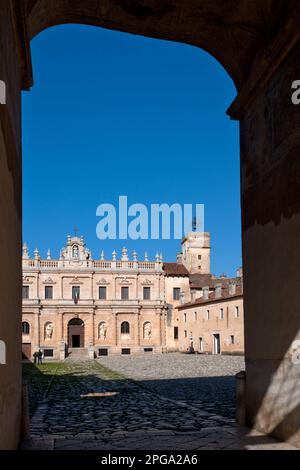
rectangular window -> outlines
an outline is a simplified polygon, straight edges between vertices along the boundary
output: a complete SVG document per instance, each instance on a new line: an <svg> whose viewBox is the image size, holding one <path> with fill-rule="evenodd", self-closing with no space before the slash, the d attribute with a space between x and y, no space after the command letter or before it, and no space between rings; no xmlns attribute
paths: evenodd
<svg viewBox="0 0 300 470"><path fill-rule="evenodd" d="M173 288L173 300L180 300L180 288Z"/></svg>
<svg viewBox="0 0 300 470"><path fill-rule="evenodd" d="M224 318L224 310L222 307L220 310L220 320L223 320Z"/></svg>
<svg viewBox="0 0 300 470"><path fill-rule="evenodd" d="M72 299L75 300L79 300L80 296L80 287L78 286L72 286Z"/></svg>
<svg viewBox="0 0 300 470"><path fill-rule="evenodd" d="M235 318L238 318L239 316L239 308L237 305L235 308Z"/></svg>
<svg viewBox="0 0 300 470"><path fill-rule="evenodd" d="M144 348L144 352L147 353L152 353L153 352L153 348Z"/></svg>
<svg viewBox="0 0 300 470"><path fill-rule="evenodd" d="M52 349L44 349L43 353L45 358L48 357L53 357L54 355L54 350Z"/></svg>
<svg viewBox="0 0 300 470"><path fill-rule="evenodd" d="M131 350L128 348L122 348L121 350L121 354L124 355L129 355L131 354Z"/></svg>
<svg viewBox="0 0 300 470"><path fill-rule="evenodd" d="M99 348L98 351L98 356L108 356L108 349L104 348Z"/></svg>
<svg viewBox="0 0 300 470"><path fill-rule="evenodd" d="M176 327L178 326L174 327L174 340L178 340L178 336L179 338L178 333L178 327Z"/></svg>
<svg viewBox="0 0 300 470"><path fill-rule="evenodd" d="M184 333L184 337L187 338L187 331L185 329Z"/></svg>
<svg viewBox="0 0 300 470"><path fill-rule="evenodd" d="M232 336L231 334L230 339L232 345L235 344L235 339L233 334Z"/></svg>
<svg viewBox="0 0 300 470"><path fill-rule="evenodd" d="M121 299L124 300L128 300L129 298L129 288L127 287L122 287L121 290Z"/></svg>
<svg viewBox="0 0 300 470"><path fill-rule="evenodd" d="M146 300L150 300L150 296L151 290L150 292L150 287L144 287L143 290L143 299Z"/></svg>
<svg viewBox="0 0 300 470"><path fill-rule="evenodd" d="M102 286L100 286L99 289L99 300L106 300L107 296L107 288Z"/></svg>
<svg viewBox="0 0 300 470"><path fill-rule="evenodd" d="M45 286L45 299L53 299L53 286Z"/></svg>
<svg viewBox="0 0 300 470"><path fill-rule="evenodd" d="M22 289L22 298L25 299L29 299L29 286L23 286Z"/></svg>
<svg viewBox="0 0 300 470"><path fill-rule="evenodd" d="M206 319L209 320L210 318L210 312L211 311L207 310L206 315Z"/></svg>
<svg viewBox="0 0 300 470"><path fill-rule="evenodd" d="M194 312L194 320L197 321L197 312Z"/></svg>
<svg viewBox="0 0 300 470"><path fill-rule="evenodd" d="M184 313L184 321L186 324L187 320L187 315L188 314Z"/></svg>

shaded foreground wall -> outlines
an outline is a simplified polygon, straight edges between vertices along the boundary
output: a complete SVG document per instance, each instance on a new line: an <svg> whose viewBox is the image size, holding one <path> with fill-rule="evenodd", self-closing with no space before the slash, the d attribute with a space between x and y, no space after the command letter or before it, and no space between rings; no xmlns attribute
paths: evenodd
<svg viewBox="0 0 300 470"><path fill-rule="evenodd" d="M0 365L0 449L12 449L16 447L19 441L20 423L21 383L21 329L20 325L21 311L21 259L20 255L21 245L21 193L20 112L20 69L18 59L16 37L14 31L9 2L0 2L0 77L7 85L7 105L0 105L0 257L1 261L0 274L0 339L6 343L6 365Z"/></svg>
<svg viewBox="0 0 300 470"><path fill-rule="evenodd" d="M244 288L246 365L247 375L247 409L248 423L259 429L290 441L300 447L300 364L296 363L293 342L300 339L300 314L299 309L300 273L300 107L292 104L292 82L300 78L300 45L291 41L289 47L275 49L261 76L257 73L252 84L256 92L252 102L243 107L241 122L241 158ZM264 79L270 72L274 74L268 82Z"/></svg>

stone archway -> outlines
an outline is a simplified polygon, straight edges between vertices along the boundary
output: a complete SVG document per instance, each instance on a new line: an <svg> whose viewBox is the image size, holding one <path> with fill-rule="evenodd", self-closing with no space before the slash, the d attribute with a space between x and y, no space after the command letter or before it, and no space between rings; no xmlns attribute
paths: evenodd
<svg viewBox="0 0 300 470"><path fill-rule="evenodd" d="M291 83L300 78L300 6L298 0L266 0L240 1L209 0L182 2L178 0L95 0L72 2L68 0L26 0L0 3L0 77L7 85L7 103L0 106L0 186L3 196L0 200L0 220L5 222L2 226L0 253L2 274L5 281L0 286L0 297L2 301L1 338L7 345L8 361L0 380L0 400L3 404L0 414L1 427L6 429L5 436L0 437L0 448L17 448L19 432L14 423L20 422L20 391L21 386L20 341L18 347L12 347L21 336L21 265L22 209L20 98L21 89L29 89L32 84L32 74L30 54L30 39L47 27L65 23L89 24L147 36L187 43L205 49L223 65L233 79L238 91L238 96L228 112L231 118L240 120L241 152L241 191L244 281L247 412L247 423L300 445L300 399L292 392L299 388L299 374L294 363L292 346L300 336L300 321L298 313L298 302L300 259L299 239L300 227L300 177L299 160L300 132L298 108L291 103Z"/></svg>
<svg viewBox="0 0 300 470"><path fill-rule="evenodd" d="M68 323L68 347L71 348L84 348L85 345L84 336L85 329L83 320L79 318L72 318Z"/></svg>

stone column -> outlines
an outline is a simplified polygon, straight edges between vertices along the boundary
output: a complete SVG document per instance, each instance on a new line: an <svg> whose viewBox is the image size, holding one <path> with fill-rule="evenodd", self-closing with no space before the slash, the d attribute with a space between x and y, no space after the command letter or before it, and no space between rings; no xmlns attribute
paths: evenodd
<svg viewBox="0 0 300 470"><path fill-rule="evenodd" d="M292 103L292 83L300 77L300 44L296 42L291 29L287 29L276 45L256 67L246 84L229 110L230 117L240 119L241 165L242 242L243 252L246 376L246 421L260 430L300 446L300 396L296 391L300 389L299 365L295 361L296 340L300 338L299 292L300 286L300 106Z"/></svg>

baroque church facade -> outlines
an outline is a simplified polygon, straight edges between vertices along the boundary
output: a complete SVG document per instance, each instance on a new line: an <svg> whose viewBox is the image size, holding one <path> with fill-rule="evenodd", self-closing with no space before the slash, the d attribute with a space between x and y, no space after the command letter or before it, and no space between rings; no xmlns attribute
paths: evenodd
<svg viewBox="0 0 300 470"><path fill-rule="evenodd" d="M114 250L110 260L105 260L103 251L99 260L94 260L82 237L68 236L66 245L61 250L59 259L53 259L49 249L46 259L42 259L37 248L32 259L26 243L23 247L23 291L22 350L24 358L32 359L34 351L42 350L45 359L64 360L69 354L75 358L94 357L113 354L143 354L160 353L182 349L182 344L187 345L186 339L182 335L180 307L202 300L207 287L211 293L217 288L226 289L230 283L240 283L239 279L217 278L210 273L210 237L209 233L191 232L182 242L182 253L178 255L176 263L164 263L161 255L157 254L155 261L149 261L146 253L144 260L138 260L137 253L133 253L130 259L126 248L123 248L120 260ZM243 324L237 326L243 329Z"/></svg>

